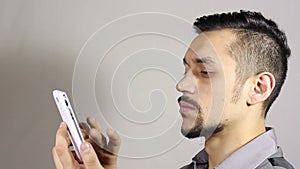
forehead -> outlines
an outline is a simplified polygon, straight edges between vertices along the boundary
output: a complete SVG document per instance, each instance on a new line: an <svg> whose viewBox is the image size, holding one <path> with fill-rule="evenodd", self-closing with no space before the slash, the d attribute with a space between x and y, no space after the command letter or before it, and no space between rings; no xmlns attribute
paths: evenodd
<svg viewBox="0 0 300 169"><path fill-rule="evenodd" d="M192 42L185 56L185 60L188 61L192 61L198 58L199 59L210 59L216 63L223 64L221 65L226 64L229 60L233 61L231 57L229 55L228 48L229 44L233 41L235 37L233 33L229 30L216 30L218 31L214 31L204 32L197 36Z"/></svg>

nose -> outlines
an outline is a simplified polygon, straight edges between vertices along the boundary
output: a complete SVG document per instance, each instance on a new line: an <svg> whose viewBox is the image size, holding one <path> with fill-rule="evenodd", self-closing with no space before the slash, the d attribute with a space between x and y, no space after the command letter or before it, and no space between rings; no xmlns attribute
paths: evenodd
<svg viewBox="0 0 300 169"><path fill-rule="evenodd" d="M177 84L176 87L177 91L178 91L185 94L193 94L195 91L194 82L194 80L191 74L190 76L190 73L187 73Z"/></svg>

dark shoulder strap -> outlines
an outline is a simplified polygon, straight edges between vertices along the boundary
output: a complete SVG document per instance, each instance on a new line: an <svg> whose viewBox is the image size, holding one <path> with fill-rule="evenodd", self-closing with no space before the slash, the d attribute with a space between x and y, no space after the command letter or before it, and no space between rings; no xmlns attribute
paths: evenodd
<svg viewBox="0 0 300 169"><path fill-rule="evenodd" d="M275 157L273 158L269 158L268 160L272 165L273 166L278 166L288 169L294 169L294 167L287 161L282 157Z"/></svg>

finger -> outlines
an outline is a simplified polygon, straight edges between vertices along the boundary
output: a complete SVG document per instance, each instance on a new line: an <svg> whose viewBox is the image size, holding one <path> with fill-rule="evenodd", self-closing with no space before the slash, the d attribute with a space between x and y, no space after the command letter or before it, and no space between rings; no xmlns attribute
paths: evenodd
<svg viewBox="0 0 300 169"><path fill-rule="evenodd" d="M85 130L83 129L81 129L81 134L82 132L83 137L85 140L89 138L89 136Z"/></svg>
<svg viewBox="0 0 300 169"><path fill-rule="evenodd" d="M71 153L68 149L67 147L63 147L58 145L59 146L55 146L53 151L55 151L54 153L56 154L56 158L58 159L60 163L57 165L60 167L62 167L62 169L69 168L75 168L76 164L78 164L74 159L74 158Z"/></svg>
<svg viewBox="0 0 300 169"><path fill-rule="evenodd" d="M84 140L87 142L90 142L93 146L95 149L95 151L100 151L101 148L105 147L106 140L104 136L98 132L95 128L91 129L87 123L82 122L81 124L80 122L80 127L84 129L85 131L89 136L89 138ZM91 130L93 130L93 131L91 135Z"/></svg>
<svg viewBox="0 0 300 169"><path fill-rule="evenodd" d="M75 162L73 163L75 160L73 156L69 150L70 141L67 135L67 126L65 122L62 122L60 125L59 129L57 130L56 137L55 147L53 149L56 160L56 163L60 162L60 164L58 164L59 167L68 168L72 165L74 169L75 168L74 166Z"/></svg>
<svg viewBox="0 0 300 169"><path fill-rule="evenodd" d="M101 133L99 133L99 131L93 128L90 130L90 135L91 139L95 144L101 148L104 148L105 150L107 143L105 136Z"/></svg>
<svg viewBox="0 0 300 169"><path fill-rule="evenodd" d="M102 133L102 128L100 124L93 118L92 117L88 117L87 120L87 122L90 126L89 134L91 138L91 139L95 144L101 148L104 148L104 150L107 146L107 142L106 138Z"/></svg>
<svg viewBox="0 0 300 169"><path fill-rule="evenodd" d="M53 158L56 168L57 169L63 169L63 167L56 152L55 148L53 146L52 153Z"/></svg>
<svg viewBox="0 0 300 169"><path fill-rule="evenodd" d="M86 142L83 142L85 143L81 144L80 148L83 161L84 165L86 169L104 169L100 163L96 154L93 148L90 143Z"/></svg>
<svg viewBox="0 0 300 169"><path fill-rule="evenodd" d="M109 137L108 150L110 152L116 155L118 154L120 147L121 141L120 137L116 131L112 129L108 129L107 132L107 136Z"/></svg>
<svg viewBox="0 0 300 169"><path fill-rule="evenodd" d="M87 123L89 124L91 128L95 128L99 133L102 133L102 128L100 124L98 123L97 122L94 118L90 117L87 118Z"/></svg>
<svg viewBox="0 0 300 169"><path fill-rule="evenodd" d="M80 125L81 128L84 129L85 133L89 135L90 128L88 124L84 122L81 122Z"/></svg>
<svg viewBox="0 0 300 169"><path fill-rule="evenodd" d="M67 147L71 144L70 140L67 135L67 126L65 122L62 122L60 125L59 129L57 130L56 137L55 145L57 146L58 145L65 147Z"/></svg>

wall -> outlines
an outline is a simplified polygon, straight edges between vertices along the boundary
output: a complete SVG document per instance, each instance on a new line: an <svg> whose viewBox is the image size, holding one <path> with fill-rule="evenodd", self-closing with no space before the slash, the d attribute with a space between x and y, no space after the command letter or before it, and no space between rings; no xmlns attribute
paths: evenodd
<svg viewBox="0 0 300 169"><path fill-rule="evenodd" d="M88 115L94 116L106 127L111 126L121 131L123 142L119 162L121 168L177 168L189 162L191 158L203 145L203 140L199 139L191 141L184 139L179 132L181 120L178 111L176 100L179 95L175 90L175 84L182 74L181 59L189 42L195 34L191 28L195 18L201 15L218 12L245 9L261 11L266 17L273 18L287 34L292 52L292 56L289 63L288 77L279 99L272 108L267 121L269 125L276 127L279 144L283 147L286 158L297 168L300 164L296 154L300 149L298 142L300 135L296 130L300 128L300 117L297 105L299 101L298 96L300 92L296 87L300 85L299 76L300 51L296 44L300 43L299 31L300 27L299 15L297 9L300 5L299 1L294 0L286 1L260 1L256 0L244 2L235 0L224 1L208 0L178 1L164 0L140 1L136 0L116 1L90 0L83 1L77 0L55 0L51 1L39 0L0 0L0 75L1 79L0 88L1 97L0 103L1 111L0 130L2 134L0 143L0 161L3 168L26 168L30 169L49 168L54 168L51 153L51 149L54 143L55 132L60 120L51 95L52 89L57 88L65 90L73 97L73 101L81 121Z"/></svg>

